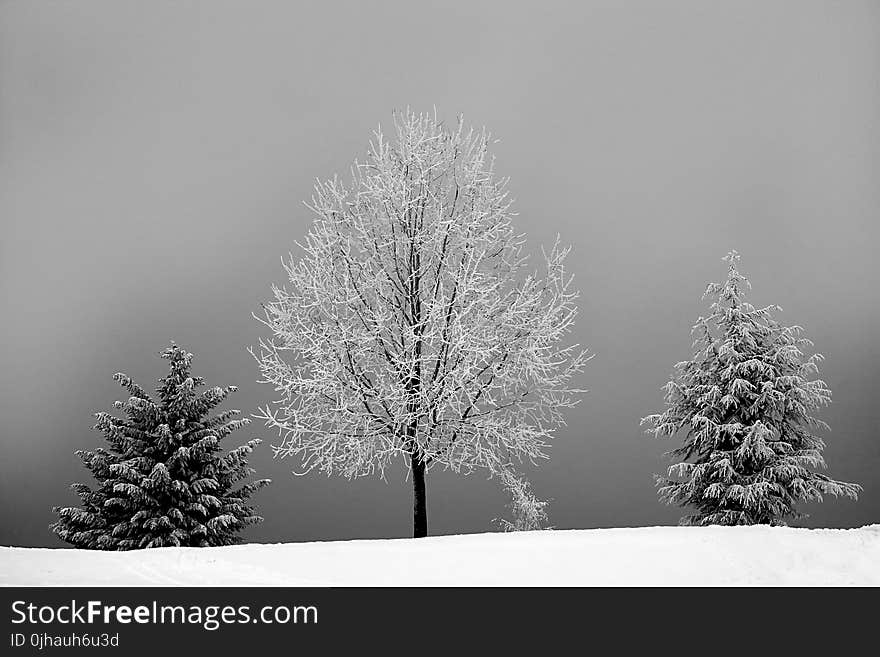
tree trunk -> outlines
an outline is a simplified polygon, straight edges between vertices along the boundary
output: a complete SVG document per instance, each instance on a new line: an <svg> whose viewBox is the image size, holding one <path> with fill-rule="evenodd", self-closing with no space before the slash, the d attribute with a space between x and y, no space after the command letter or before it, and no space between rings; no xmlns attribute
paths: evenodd
<svg viewBox="0 0 880 657"><path fill-rule="evenodd" d="M427 526L426 485L426 480L425 463L418 456L414 454L411 460L411 465L413 485L413 538L425 537L428 535Z"/></svg>

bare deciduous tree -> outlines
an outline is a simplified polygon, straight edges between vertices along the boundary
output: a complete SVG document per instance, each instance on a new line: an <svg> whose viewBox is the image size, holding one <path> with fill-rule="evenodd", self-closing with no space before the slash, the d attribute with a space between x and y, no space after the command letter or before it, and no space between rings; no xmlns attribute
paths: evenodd
<svg viewBox="0 0 880 657"><path fill-rule="evenodd" d="M284 262L289 284L273 288L274 300L264 305L265 317L258 317L273 333L254 351L264 382L273 385L280 397L260 411L260 417L281 433L275 456L299 455L305 469L350 477L380 474L399 456L411 470L414 497L414 536L427 536L425 471L437 465L466 473L479 467L498 475L511 458L535 460L544 457L548 439L564 421L562 411L576 404L580 391L570 381L590 357L576 345L561 345L577 314L576 296L563 267L568 250L556 245L546 255L546 275L528 272L523 236L514 231L506 180L496 177L486 131L465 130L461 118L451 130L435 117L408 112L395 116L396 142L391 144L380 131L375 132L365 162L354 162L349 186L336 179L317 183L310 207L317 216L301 247L302 255Z"/></svg>

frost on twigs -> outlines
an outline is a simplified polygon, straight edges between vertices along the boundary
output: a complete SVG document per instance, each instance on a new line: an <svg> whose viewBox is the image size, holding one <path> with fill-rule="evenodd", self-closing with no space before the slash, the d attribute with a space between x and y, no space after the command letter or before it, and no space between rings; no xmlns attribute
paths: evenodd
<svg viewBox="0 0 880 657"><path fill-rule="evenodd" d="M834 480L816 470L824 468L824 442L815 432L829 427L812 413L831 402L831 391L817 375L821 356L804 353L813 346L799 326L783 326L772 317L778 306L756 308L744 300L750 282L738 271L739 254L732 250L725 259L729 266L726 281L709 285L704 296L712 299L709 317L699 318L693 329L695 350L691 360L676 363L674 377L665 387L666 411L642 419L655 437L685 436L682 445L668 453L676 460L664 477L657 477L660 499L689 508L694 512L682 518L682 524L710 525L777 524L804 517L796 508L798 503L821 501L825 495L857 497L861 486Z"/></svg>
<svg viewBox="0 0 880 657"><path fill-rule="evenodd" d="M577 315L576 294L564 267L568 249L556 244L546 253L544 274L528 270L523 236L514 230L506 180L495 174L488 133L465 128L461 120L449 127L432 116L408 112L396 116L393 141L377 130L364 161L353 164L349 183L336 178L317 184L310 206L316 217L297 254L284 262L288 282L276 287L260 318L272 334L253 350L264 381L276 390L276 398L258 416L281 433L276 455L301 457L302 469L352 477L383 473L395 457L405 456L407 462L467 472L480 467L497 474L511 458L540 460L565 410L576 404L581 392L571 381L588 359L584 349L563 343Z"/></svg>
<svg viewBox="0 0 880 657"><path fill-rule="evenodd" d="M500 477L502 485L511 498L507 506L511 516L507 518L495 519L498 525L504 532L543 530L553 528L548 526L549 519L547 513L548 501L539 500L532 491L530 482L523 476L518 475L511 470L505 470Z"/></svg>

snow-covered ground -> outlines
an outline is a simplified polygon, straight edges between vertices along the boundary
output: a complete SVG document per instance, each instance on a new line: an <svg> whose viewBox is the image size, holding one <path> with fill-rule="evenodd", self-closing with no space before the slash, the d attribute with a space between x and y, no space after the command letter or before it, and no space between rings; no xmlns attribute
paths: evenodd
<svg viewBox="0 0 880 657"><path fill-rule="evenodd" d="M453 586L754 585L880 585L880 524L849 530L754 527L654 527L460 535L419 539L371 540L277 544L252 544L219 548L166 548L126 552L0 547L0 585L64 586L83 585L228 586L446 586Z"/></svg>

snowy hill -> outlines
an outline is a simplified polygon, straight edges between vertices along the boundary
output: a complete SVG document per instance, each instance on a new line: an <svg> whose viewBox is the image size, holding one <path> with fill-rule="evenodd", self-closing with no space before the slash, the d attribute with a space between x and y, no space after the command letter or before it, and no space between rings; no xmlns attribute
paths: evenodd
<svg viewBox="0 0 880 657"><path fill-rule="evenodd" d="M880 585L880 524L849 530L754 527L661 527L577 530L444 536L416 540L408 539L244 545L220 548L166 548L128 552L103 552L82 550L0 547L0 585L117 585L192 586L215 585L248 586L361 586L456 585L460 586L745 585Z"/></svg>

